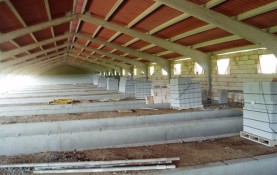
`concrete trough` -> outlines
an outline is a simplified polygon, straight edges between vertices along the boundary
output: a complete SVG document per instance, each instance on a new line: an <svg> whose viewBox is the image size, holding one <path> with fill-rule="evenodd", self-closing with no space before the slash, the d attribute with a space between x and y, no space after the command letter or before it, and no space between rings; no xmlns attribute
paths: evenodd
<svg viewBox="0 0 277 175"><path fill-rule="evenodd" d="M170 104L169 103L157 104L145 104L145 100L131 100L127 101L110 102L90 103L78 103L74 104L54 105L24 105L20 106L2 107L0 109L0 117L19 116L41 115L50 114L55 114L76 113L92 112L105 111L114 111L120 109L129 109L150 108L169 108Z"/></svg>
<svg viewBox="0 0 277 175"><path fill-rule="evenodd" d="M170 115L150 116L125 117L116 119L118 121L106 119L94 119L94 122L69 121L74 123L68 124L68 122L57 122L53 124L45 123L47 124L37 123L36 126L33 124L11 124L10 127L5 126L0 129L6 133L0 137L0 145L2 145L0 152L1 155L10 155L27 154L46 151L60 151L79 150L96 148L100 148L136 145L147 145L157 143L179 141L183 139L194 138L200 138L214 136L237 133L242 130L242 117L236 117L237 113L233 113L230 111L221 112L215 116L209 113L214 113L218 112L207 111L203 112L196 112L188 114L184 113L178 114L170 118ZM19 126L17 130L23 133L17 133L16 127ZM41 130L37 127L41 125ZM47 125L50 126L47 131ZM50 129L54 130L51 132L48 130ZM207 113L208 117L205 116Z"/></svg>
<svg viewBox="0 0 277 175"><path fill-rule="evenodd" d="M55 134L67 132L71 132L82 131L93 129L106 129L111 127L116 128L127 126L153 125L157 124L168 123L181 122L194 120L209 119L218 119L228 117L237 117L242 115L242 111L228 110L222 110L219 112L216 110L196 112L188 112L176 113L153 115L139 116L135 116L115 118L92 119L84 120L57 121L55 122L46 122L30 123L8 124L0 125L0 138L9 137L14 137L19 135L23 136L32 135L46 135L50 133Z"/></svg>

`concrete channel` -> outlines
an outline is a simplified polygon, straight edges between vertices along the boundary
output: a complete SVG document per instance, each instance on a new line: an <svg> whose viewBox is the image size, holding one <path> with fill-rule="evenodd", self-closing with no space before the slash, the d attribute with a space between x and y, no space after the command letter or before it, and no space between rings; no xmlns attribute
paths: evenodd
<svg viewBox="0 0 277 175"><path fill-rule="evenodd" d="M242 159L229 160L227 161L212 163L202 166L182 168L179 168L160 173L154 173L149 175L153 175L192 175L226 175L275 175L277 171L277 166L276 168L277 160L277 154L271 154L267 155L257 156L254 157Z"/></svg>
<svg viewBox="0 0 277 175"><path fill-rule="evenodd" d="M48 151L59 151L80 150L96 148L117 147L135 145L147 145L157 143L172 142L179 141L183 139L192 139L230 134L238 134L242 129L242 112L233 110L223 110L219 111L209 111L184 113L168 114L148 116L140 116L130 117L99 119L76 121L67 121L38 123L18 124L13 124L1 125L0 145L2 145L0 155L10 155L27 154Z"/></svg>

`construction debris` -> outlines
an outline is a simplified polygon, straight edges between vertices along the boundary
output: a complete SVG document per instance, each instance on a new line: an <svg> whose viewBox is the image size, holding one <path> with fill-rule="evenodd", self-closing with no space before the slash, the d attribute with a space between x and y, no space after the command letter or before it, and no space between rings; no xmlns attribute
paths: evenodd
<svg viewBox="0 0 277 175"><path fill-rule="evenodd" d="M121 98L105 98L103 99L98 100L101 102L112 102L125 100Z"/></svg>
<svg viewBox="0 0 277 175"><path fill-rule="evenodd" d="M56 99L58 100L53 100L48 102L48 104L54 105L63 104L69 104L76 103L80 103L80 101L79 100L67 99Z"/></svg>
<svg viewBox="0 0 277 175"><path fill-rule="evenodd" d="M32 170L33 175L34 174L59 173L79 173L102 172L107 172L130 171L154 170L172 169L177 167L173 163L173 161L179 161L180 159L179 157L167 158L145 159L125 160L101 161L97 161L75 162L70 162L48 163L36 163L20 164L16 164L0 165L0 169L28 169Z"/></svg>
<svg viewBox="0 0 277 175"><path fill-rule="evenodd" d="M131 113L135 111L132 110L116 110L120 113Z"/></svg>

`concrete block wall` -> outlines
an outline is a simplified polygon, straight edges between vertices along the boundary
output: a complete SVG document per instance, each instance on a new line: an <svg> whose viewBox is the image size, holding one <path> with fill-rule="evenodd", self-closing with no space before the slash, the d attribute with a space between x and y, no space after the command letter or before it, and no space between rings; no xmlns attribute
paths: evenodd
<svg viewBox="0 0 277 175"><path fill-rule="evenodd" d="M191 60L186 60L182 61L173 61L171 64L171 72L172 78L183 77L189 77L194 81L195 81L199 82L202 88L207 89L207 78L206 74L194 74L194 71L195 61ZM181 75L174 75L174 65L180 63L182 65L181 68Z"/></svg>
<svg viewBox="0 0 277 175"><path fill-rule="evenodd" d="M168 86L169 84L169 80L167 75L162 75L162 67L156 64L151 64L148 66L149 74L149 80L152 81L152 86L153 88L157 86ZM152 75L150 75L150 67L153 66L154 66L154 74Z"/></svg>
<svg viewBox="0 0 277 175"><path fill-rule="evenodd" d="M271 54L270 52L264 49L260 50L256 50L244 52L236 53L225 55L212 56L211 60L212 80L212 98L216 100L218 99L218 90L238 91L236 92L241 95L243 88L243 82L248 82L271 81L272 79L277 77L277 74L259 74L259 55L267 54ZM217 59L230 58L230 75L218 75L217 70Z"/></svg>

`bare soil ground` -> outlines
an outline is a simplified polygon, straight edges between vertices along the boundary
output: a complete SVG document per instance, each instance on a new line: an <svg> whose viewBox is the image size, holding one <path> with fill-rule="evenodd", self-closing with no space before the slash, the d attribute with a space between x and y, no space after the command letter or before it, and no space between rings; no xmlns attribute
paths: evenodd
<svg viewBox="0 0 277 175"><path fill-rule="evenodd" d="M0 156L0 164L27 163L57 162L94 161L113 160L141 159L169 157L180 157L180 161L176 162L177 167L185 167L190 166L203 165L214 162L219 162L227 160L246 158L251 158L255 156L277 153L277 147L268 147L249 141L238 136L203 141L201 142L193 142L183 143L167 144L148 146L135 147L119 148L101 149L81 151L59 152L53 152L39 153L28 155L5 157L7 156ZM139 172L124 172L122 173L113 173L114 174L136 174ZM89 173L90 175L99 174L104 175L112 173ZM145 171L145 173L149 173L149 171ZM152 172L160 172L158 171L151 171Z"/></svg>

